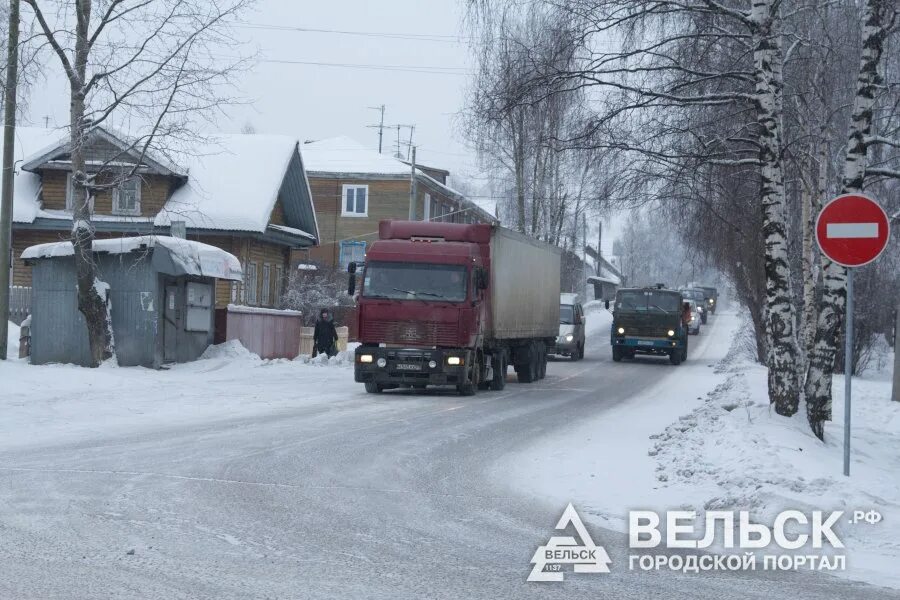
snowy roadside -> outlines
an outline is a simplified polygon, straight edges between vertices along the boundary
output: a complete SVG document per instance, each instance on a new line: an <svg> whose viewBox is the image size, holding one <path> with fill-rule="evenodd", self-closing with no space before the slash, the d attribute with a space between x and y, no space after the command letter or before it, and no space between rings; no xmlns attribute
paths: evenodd
<svg viewBox="0 0 900 600"><path fill-rule="evenodd" d="M744 358L741 317L721 313L711 334L688 362L672 371L648 392L604 413L601 417L563 433L497 465L496 472L521 491L541 495L562 506L571 500L588 519L614 530L625 531L628 510L697 510L700 528L705 510L748 510L755 522L770 523L781 510L877 510L884 516L882 523L848 525L846 517L836 529L846 545L847 569L835 575L890 587L900 587L900 574L895 567L900 556L900 443L900 404L890 402L890 372L854 379L852 477L842 477L843 378L835 377L834 421L827 425L825 444L811 435L802 412L788 420L773 413L766 398L766 369ZM649 365L621 363L639 376Z"/></svg>
<svg viewBox="0 0 900 600"><path fill-rule="evenodd" d="M199 361L175 365L160 371L138 367L122 368L106 365L98 369L87 369L70 365L33 366L22 360L0 361L0 379L3 389L0 399L0 452L45 443L67 443L92 438L136 433L174 424L190 425L278 412L324 404L335 405L363 393L361 386L352 381L352 349L331 358L321 355L313 359L303 355L295 360L261 360L238 343L234 342L211 347Z"/></svg>

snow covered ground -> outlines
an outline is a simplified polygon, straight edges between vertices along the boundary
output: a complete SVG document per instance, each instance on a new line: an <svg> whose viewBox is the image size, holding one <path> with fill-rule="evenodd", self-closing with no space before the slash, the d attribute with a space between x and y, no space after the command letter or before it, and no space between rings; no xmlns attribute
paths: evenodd
<svg viewBox="0 0 900 600"><path fill-rule="evenodd" d="M900 484L900 404L890 402L890 372L880 372L854 379L852 477L842 476L843 378L835 377L834 421L827 425L825 444L811 435L802 412L790 419L774 414L766 398L766 370L746 358L743 320L735 314L719 314L694 344L692 360L668 372L653 389L607 412L600 417L498 463L495 471L514 487L562 503L572 501L590 520L624 532L629 509L679 510L749 510L755 522L771 523L780 510L878 510L884 517L881 523L848 525L846 518L837 529L846 545L847 570L838 575L900 589ZM636 377L646 376L651 365L625 362L621 367L633 369Z"/></svg>
<svg viewBox="0 0 900 600"><path fill-rule="evenodd" d="M240 417L295 409L299 406L342 402L364 392L348 371L352 366L352 348L330 359L322 355L312 359L304 355L295 360L262 360L235 341L208 349L203 359L158 371L139 367L123 368L107 365L95 370L68 365L33 366L22 360L0 361L0 381L4 387L0 399L0 451L52 441L73 442L99 435L135 434L174 422L186 425L229 420ZM17 356L18 329L10 323L10 357ZM260 386L261 380L271 385Z"/></svg>

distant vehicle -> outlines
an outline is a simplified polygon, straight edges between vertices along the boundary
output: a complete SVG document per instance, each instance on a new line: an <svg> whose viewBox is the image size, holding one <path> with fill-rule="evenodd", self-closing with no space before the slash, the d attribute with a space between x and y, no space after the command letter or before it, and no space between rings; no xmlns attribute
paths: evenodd
<svg viewBox="0 0 900 600"><path fill-rule="evenodd" d="M653 288L626 288L618 290L615 300L611 333L612 356L614 361L618 362L625 358L634 358L636 354L667 355L673 365L678 365L687 359L688 347L688 332L682 321L683 297L681 292L660 287Z"/></svg>
<svg viewBox="0 0 900 600"><path fill-rule="evenodd" d="M709 311L707 308L707 300L704 291L697 288L681 288L682 296L687 300L691 300L695 302L698 311L701 317L701 323L706 325Z"/></svg>
<svg viewBox="0 0 900 600"><path fill-rule="evenodd" d="M384 220L379 223L379 238L367 250L358 309L359 346L355 352L354 378L371 394L403 386L423 388L429 385L454 386L461 395L473 395L478 388L500 390L505 387L508 364L513 366L521 383L529 383L545 377L548 351L552 348L559 331L561 250L507 229L493 225ZM348 293L355 295L356 276L351 274ZM355 273L356 265L352 262L347 271Z"/></svg>
<svg viewBox="0 0 900 600"><path fill-rule="evenodd" d="M704 293L704 297L705 305L711 314L715 314L718 302L718 293L716 287L706 286L694 286Z"/></svg>
<svg viewBox="0 0 900 600"><path fill-rule="evenodd" d="M584 358L585 335L585 317L582 304L578 300L577 294L563 293L560 296L560 315L559 334L555 344L554 353L558 355L568 356L573 360L580 360Z"/></svg>
<svg viewBox="0 0 900 600"><path fill-rule="evenodd" d="M691 335L699 335L701 330L702 318L701 316L702 308L694 299L684 299L684 302L689 304L691 312L690 322L688 326L688 333Z"/></svg>

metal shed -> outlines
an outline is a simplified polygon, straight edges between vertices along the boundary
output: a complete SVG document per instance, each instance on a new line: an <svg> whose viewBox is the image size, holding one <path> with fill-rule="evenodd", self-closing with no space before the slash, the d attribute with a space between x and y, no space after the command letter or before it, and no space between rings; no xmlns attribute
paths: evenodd
<svg viewBox="0 0 900 600"><path fill-rule="evenodd" d="M165 236L142 236L94 241L93 248L99 280L108 285L108 296L117 362L121 366L143 366L159 369L164 363L192 361L199 357L213 341L214 330L215 282L218 278L240 281L242 276L239 260L223 250L203 243ZM33 364L60 363L90 364L86 325L77 305L73 249L70 241L32 246L21 255L33 269L31 360Z"/></svg>

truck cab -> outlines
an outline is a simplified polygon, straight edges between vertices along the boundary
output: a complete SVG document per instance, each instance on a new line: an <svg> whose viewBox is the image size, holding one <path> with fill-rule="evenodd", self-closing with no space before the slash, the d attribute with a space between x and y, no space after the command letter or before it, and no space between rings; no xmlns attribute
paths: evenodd
<svg viewBox="0 0 900 600"><path fill-rule="evenodd" d="M615 362L619 362L624 358L633 358L638 354L668 356L672 365L678 365L687 358L688 346L688 329L683 320L683 297L681 292L659 286L642 288L626 288L618 290L616 294L611 332L612 357Z"/></svg>

